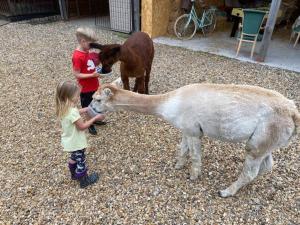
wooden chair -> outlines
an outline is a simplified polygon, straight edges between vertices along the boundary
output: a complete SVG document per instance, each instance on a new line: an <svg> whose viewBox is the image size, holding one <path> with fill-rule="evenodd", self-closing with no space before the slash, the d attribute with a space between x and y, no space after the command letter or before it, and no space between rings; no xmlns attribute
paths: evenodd
<svg viewBox="0 0 300 225"><path fill-rule="evenodd" d="M293 47L295 48L300 38L300 25L298 26L293 28L290 40L291 43L292 38L296 35L297 35L296 40Z"/></svg>
<svg viewBox="0 0 300 225"><path fill-rule="evenodd" d="M237 49L236 58L238 55L243 41L244 42L248 42L252 43L251 58L253 57L254 52L257 41L262 39L262 35L259 32L267 12L265 11L256 10L250 9L244 9L243 12L244 16L243 17L242 26L242 30L238 38L239 41Z"/></svg>

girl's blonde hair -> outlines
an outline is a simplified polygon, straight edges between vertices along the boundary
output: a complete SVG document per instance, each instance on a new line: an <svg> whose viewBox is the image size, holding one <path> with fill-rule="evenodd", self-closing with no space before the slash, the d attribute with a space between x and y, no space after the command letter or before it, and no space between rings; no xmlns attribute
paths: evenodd
<svg viewBox="0 0 300 225"><path fill-rule="evenodd" d="M98 39L94 30L90 28L86 27L79 27L76 31L76 36L78 41L82 40L80 39L86 39L84 40L89 41L94 42L98 40Z"/></svg>
<svg viewBox="0 0 300 225"><path fill-rule="evenodd" d="M76 82L72 81L63 81L57 85L56 92L56 113L57 117L61 119L64 115L65 116L68 111L70 107L72 107L74 103L73 100L77 92L78 93L80 90L80 88Z"/></svg>

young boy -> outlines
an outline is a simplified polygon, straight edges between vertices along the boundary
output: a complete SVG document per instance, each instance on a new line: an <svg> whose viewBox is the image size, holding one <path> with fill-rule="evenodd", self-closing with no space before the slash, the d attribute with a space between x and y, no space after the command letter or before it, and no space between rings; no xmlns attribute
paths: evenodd
<svg viewBox="0 0 300 225"><path fill-rule="evenodd" d="M88 106L92 100L92 96L99 87L99 81L98 79L100 75L95 71L96 67L99 63L99 59L98 54L94 52L90 52L90 48L89 43L97 41L95 33L92 29L88 28L78 28L76 31L76 36L79 44L77 48L74 50L72 58L73 68L73 72L78 81L82 88L80 94L80 98L82 109ZM94 135L98 134L93 124L88 128L90 134ZM105 125L107 122L100 121L96 121L94 124L101 125Z"/></svg>

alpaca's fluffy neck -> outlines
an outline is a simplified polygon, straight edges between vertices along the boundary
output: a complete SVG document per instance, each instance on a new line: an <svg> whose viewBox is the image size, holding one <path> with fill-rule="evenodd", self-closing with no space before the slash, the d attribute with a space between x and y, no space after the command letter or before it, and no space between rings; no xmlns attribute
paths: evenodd
<svg viewBox="0 0 300 225"><path fill-rule="evenodd" d="M148 95L138 94L131 92L122 90L122 94L115 96L113 106L114 104L114 108L118 110L122 110L138 112L146 114L155 115L161 115L161 110L162 104L166 102L169 98L169 94L155 95Z"/></svg>
<svg viewBox="0 0 300 225"><path fill-rule="evenodd" d="M119 59L121 62L125 63L127 67L132 67L134 68L137 63L140 59L139 58L134 51L123 46L121 46L121 51Z"/></svg>

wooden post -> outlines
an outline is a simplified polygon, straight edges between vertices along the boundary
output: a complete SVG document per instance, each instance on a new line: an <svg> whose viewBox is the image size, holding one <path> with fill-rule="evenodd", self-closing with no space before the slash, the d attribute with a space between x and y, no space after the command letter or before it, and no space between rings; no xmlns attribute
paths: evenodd
<svg viewBox="0 0 300 225"><path fill-rule="evenodd" d="M281 0L272 0L271 7L268 16L267 22L264 33L261 46L258 57L257 56L256 61L263 62L264 62L267 52L271 39L274 28L276 22L277 14L279 10L281 4Z"/></svg>
<svg viewBox="0 0 300 225"><path fill-rule="evenodd" d="M59 0L60 13L63 20L67 20L68 18L67 9L65 0Z"/></svg>
<svg viewBox="0 0 300 225"><path fill-rule="evenodd" d="M8 0L8 3L10 14L9 16L15 16L16 15L16 11L15 4L10 1L12 0Z"/></svg>
<svg viewBox="0 0 300 225"><path fill-rule="evenodd" d="M79 3L78 0L75 0L76 4L77 17L81 16L80 15Z"/></svg>
<svg viewBox="0 0 300 225"><path fill-rule="evenodd" d="M132 1L133 5L133 31L135 32L140 31L140 0L134 0Z"/></svg>

